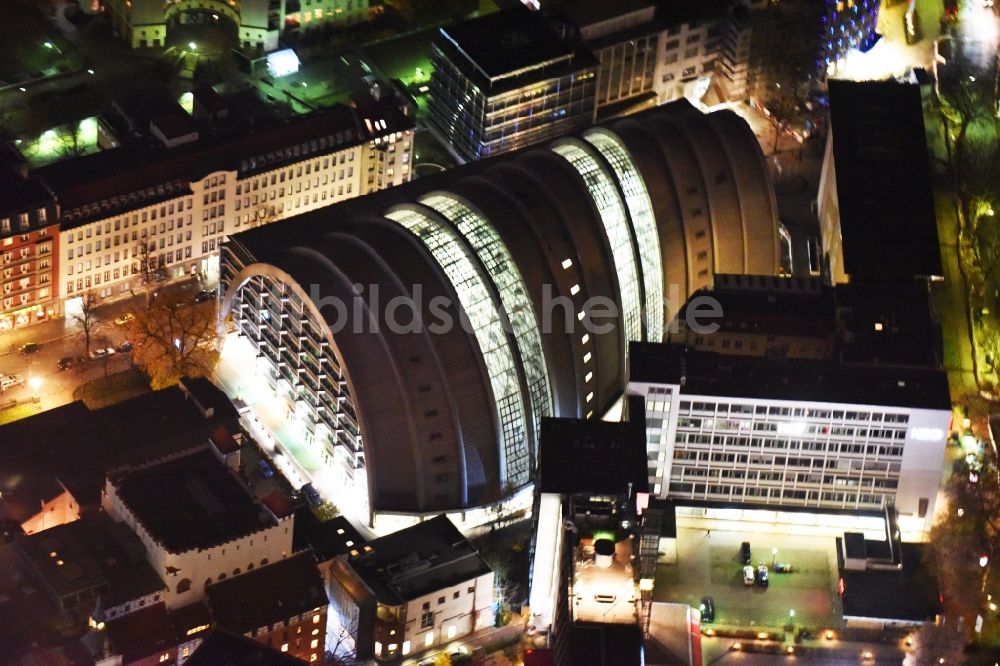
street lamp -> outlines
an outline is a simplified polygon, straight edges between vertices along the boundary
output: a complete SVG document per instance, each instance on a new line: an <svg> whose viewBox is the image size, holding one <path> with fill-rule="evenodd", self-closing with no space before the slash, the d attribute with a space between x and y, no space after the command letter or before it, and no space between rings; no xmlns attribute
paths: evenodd
<svg viewBox="0 0 1000 666"><path fill-rule="evenodd" d="M775 566L776 556L778 551L777 547L773 547L772 550L772 566L771 564L772 570Z"/></svg>
<svg viewBox="0 0 1000 666"><path fill-rule="evenodd" d="M188 43L188 46L190 50L195 51L197 50L197 44L192 41Z"/></svg>
<svg viewBox="0 0 1000 666"><path fill-rule="evenodd" d="M37 393L43 383L41 378L36 376L29 377L29 386L33 392Z"/></svg>

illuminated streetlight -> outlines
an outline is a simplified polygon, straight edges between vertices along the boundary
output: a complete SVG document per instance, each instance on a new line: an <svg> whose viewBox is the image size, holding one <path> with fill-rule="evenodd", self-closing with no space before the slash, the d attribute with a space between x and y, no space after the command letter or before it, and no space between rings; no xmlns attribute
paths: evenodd
<svg viewBox="0 0 1000 666"><path fill-rule="evenodd" d="M54 48L54 45L49 41L45 41L43 44L44 47L50 49L50 50Z"/></svg>
<svg viewBox="0 0 1000 666"><path fill-rule="evenodd" d="M192 41L188 43L188 46L190 50L195 51L197 50L197 44Z"/></svg>
<svg viewBox="0 0 1000 666"><path fill-rule="evenodd" d="M29 386L33 392L37 392L40 388L43 382L41 378L36 376L29 377Z"/></svg>
<svg viewBox="0 0 1000 666"><path fill-rule="evenodd" d="M987 555L986 556L985 554L980 556L979 560L979 564L981 568L985 568L988 564L989 559Z"/></svg>

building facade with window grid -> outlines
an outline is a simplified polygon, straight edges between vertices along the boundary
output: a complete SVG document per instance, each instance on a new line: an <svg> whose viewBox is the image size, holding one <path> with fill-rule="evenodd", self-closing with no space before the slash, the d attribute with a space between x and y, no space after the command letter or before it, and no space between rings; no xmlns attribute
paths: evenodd
<svg viewBox="0 0 1000 666"><path fill-rule="evenodd" d="M364 497L369 521L381 513L416 514L478 507L523 487L533 479L539 421L546 416L592 417L603 413L623 390L627 344L664 339L664 325L691 291L708 285L715 270L774 272L778 254L773 196L756 140L745 123L729 111L703 115L686 102L678 102L497 160L470 165L373 195L229 238L222 257L222 315L233 320L237 333L225 344L248 345L258 360L245 370L248 383L261 376L308 446L343 486ZM396 298L418 300L414 285L420 285L419 326L403 335L389 328L384 304ZM588 332L581 323L599 295L615 305L611 330ZM435 331L431 302L442 297L453 326ZM336 370L339 388L326 385L305 362ZM318 358L299 348L303 340L322 352Z"/></svg>
<svg viewBox="0 0 1000 666"><path fill-rule="evenodd" d="M725 376L725 360L715 353L683 351L674 344L646 350L632 356L632 364L646 363L663 370L663 357L669 357L675 371L662 372L660 381L653 381L653 374L634 369L628 392L646 398L648 466L651 490L659 497L731 506L802 507L851 511L882 510L890 506L929 529L944 459L944 446L951 418L946 382L939 371L897 370L853 368L846 377L830 380L816 361L801 361L809 366L778 380L747 374L744 386L736 390L729 379L713 382L706 373L714 366ZM865 391L852 390L846 383L870 384ZM863 393L869 394L870 403L851 401ZM811 397L825 393L825 401Z"/></svg>
<svg viewBox="0 0 1000 666"><path fill-rule="evenodd" d="M99 300L126 296L147 281L216 271L221 243L227 235L409 181L413 138L411 122L397 118L391 125L379 117L362 122L351 111L302 121L301 128L284 126L257 134L257 141L240 141L216 146L173 160L168 152L159 165L155 161L137 174L117 170L105 155L95 155L100 166L111 166L111 174L86 178L89 157L73 160L36 173L43 182L52 181L59 205L61 255L58 267L58 297L63 303L87 294ZM66 169L73 169L72 183L64 185ZM284 145L284 135L298 134ZM177 178L162 177L173 170ZM205 176L194 176L207 168Z"/></svg>

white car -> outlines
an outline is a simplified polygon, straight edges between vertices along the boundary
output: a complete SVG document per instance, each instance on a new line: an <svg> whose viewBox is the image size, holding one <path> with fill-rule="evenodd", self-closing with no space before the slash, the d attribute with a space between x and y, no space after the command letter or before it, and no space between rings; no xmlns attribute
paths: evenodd
<svg viewBox="0 0 1000 666"><path fill-rule="evenodd" d="M755 583L755 572L753 567L748 565L743 567L743 579L744 585L749 586L753 586Z"/></svg>

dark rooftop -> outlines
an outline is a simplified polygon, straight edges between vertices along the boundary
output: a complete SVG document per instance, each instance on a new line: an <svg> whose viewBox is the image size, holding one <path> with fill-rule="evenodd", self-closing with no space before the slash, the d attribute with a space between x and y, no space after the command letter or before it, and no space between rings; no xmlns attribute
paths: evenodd
<svg viewBox="0 0 1000 666"><path fill-rule="evenodd" d="M262 528L275 524L273 518L257 504L243 485L208 449L201 449L193 453L144 467L126 468L109 475L109 480L117 489L118 495L152 536L171 552L178 553L197 548L208 548L252 533Z"/></svg>
<svg viewBox="0 0 1000 666"><path fill-rule="evenodd" d="M103 589L102 603L105 608L166 589L162 581L146 560L145 548L137 536L124 524L114 522L106 513L98 513L28 536L18 537L15 541L16 547L35 572L44 580L46 587L59 597L81 593L86 590Z"/></svg>
<svg viewBox="0 0 1000 666"><path fill-rule="evenodd" d="M340 516L321 522L308 507L301 507L295 513L293 541L293 550L297 552L311 547L318 561L324 562L340 555L347 555L352 550L361 550L367 543L346 518Z"/></svg>
<svg viewBox="0 0 1000 666"><path fill-rule="evenodd" d="M676 344L634 343L630 347L630 381L681 385L681 394L744 398L860 404L946 410L950 408L950 397L945 372L934 369L891 367L868 365L842 365L832 361L804 359L791 360L756 357L726 356L711 352L695 351Z"/></svg>
<svg viewBox="0 0 1000 666"><path fill-rule="evenodd" d="M250 638L224 630L215 629L205 637L203 641L186 662L184 666L300 666L306 662Z"/></svg>
<svg viewBox="0 0 1000 666"><path fill-rule="evenodd" d="M177 646L177 635L164 603L160 602L107 622L106 628L109 641L116 652L122 655L124 663L132 663L144 658L163 653Z"/></svg>
<svg viewBox="0 0 1000 666"><path fill-rule="evenodd" d="M207 605L204 601L198 601L168 612L178 636L183 638L203 633L212 623L211 615Z"/></svg>
<svg viewBox="0 0 1000 666"><path fill-rule="evenodd" d="M642 635L637 625L614 624L591 624L583 623L572 626L572 665L577 666L638 666L643 663L642 654Z"/></svg>
<svg viewBox="0 0 1000 666"><path fill-rule="evenodd" d="M927 544L901 543L902 568L898 570L876 570L856 571L840 570L840 576L844 579L843 616L919 622L932 619L940 610L938 599L938 585L934 572L925 566L922 554Z"/></svg>
<svg viewBox="0 0 1000 666"><path fill-rule="evenodd" d="M630 484L636 492L645 492L648 484L647 462L645 444L644 415L636 415L642 426L638 428L633 422L612 422L563 418L543 418L539 443L539 465L538 484L541 491L561 494L592 493L619 495L626 492Z"/></svg>
<svg viewBox="0 0 1000 666"><path fill-rule="evenodd" d="M175 386L92 411L80 400L0 427L0 491L6 492L21 485L26 493L32 486L47 494L57 481L62 482L83 508L98 506L107 471L113 467L140 462L203 443L215 426L223 424L233 429L237 428L238 414L221 392L213 388L218 404L213 417L206 419L198 408Z"/></svg>
<svg viewBox="0 0 1000 666"><path fill-rule="evenodd" d="M243 633L284 621L292 616L310 612L315 609L325 607L328 603L323 581L312 553L305 551L282 560L207 586L206 593L213 616L219 626L234 632Z"/></svg>
<svg viewBox="0 0 1000 666"><path fill-rule="evenodd" d="M369 543L363 554L350 560L350 565L374 593L379 602L388 605L397 605L436 590L476 578L491 571L489 566L446 516L440 515L436 517L377 539Z"/></svg>
<svg viewBox="0 0 1000 666"><path fill-rule="evenodd" d="M854 82L831 80L829 86L832 136L845 271L853 277L901 280L911 280L916 276L938 276L942 274L941 260L924 125L920 86L893 82Z"/></svg>
<svg viewBox="0 0 1000 666"><path fill-rule="evenodd" d="M519 82L515 85L525 85L534 80L540 80L562 75L561 70L567 67L583 68L598 65L596 58L583 48L563 39L550 24L543 13L530 11L522 6L472 19L442 28L436 43L458 61L455 63L476 80L481 90L500 89L508 86L511 82L502 82L498 85L497 79L513 78ZM533 71L531 80L521 79Z"/></svg>

